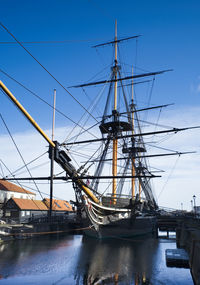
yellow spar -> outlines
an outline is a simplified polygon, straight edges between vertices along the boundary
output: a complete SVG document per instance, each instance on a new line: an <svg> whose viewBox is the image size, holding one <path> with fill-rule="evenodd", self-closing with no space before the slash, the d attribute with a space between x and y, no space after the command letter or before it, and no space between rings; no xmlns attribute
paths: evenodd
<svg viewBox="0 0 200 285"><path fill-rule="evenodd" d="M20 110L30 122L39 132L52 147L55 147L55 145L51 140L44 132L35 121L31 116L19 102L6 86L4 85L2 81L0 81L0 86L3 90L8 96L12 101Z"/></svg>
<svg viewBox="0 0 200 285"><path fill-rule="evenodd" d="M4 85L2 81L0 81L0 87L4 92L12 101L18 108L29 121L33 126L44 138L49 144L51 147L55 148L56 146L54 142L48 137L40 127L26 110L19 102L6 86ZM99 201L97 198L87 186L85 186L82 180L78 180L78 184L87 196L89 196L94 202L99 203Z"/></svg>

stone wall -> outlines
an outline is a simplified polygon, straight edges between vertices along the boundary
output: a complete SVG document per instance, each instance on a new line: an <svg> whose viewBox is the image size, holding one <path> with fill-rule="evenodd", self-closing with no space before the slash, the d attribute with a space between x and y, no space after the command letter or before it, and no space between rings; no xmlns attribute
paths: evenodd
<svg viewBox="0 0 200 285"><path fill-rule="evenodd" d="M191 272L194 282L195 285L200 285L200 219L196 219L194 218L192 219L186 220L181 222L181 223L177 228L176 233L177 243L177 247L182 248L183 248L188 252L189 256L189 261Z"/></svg>

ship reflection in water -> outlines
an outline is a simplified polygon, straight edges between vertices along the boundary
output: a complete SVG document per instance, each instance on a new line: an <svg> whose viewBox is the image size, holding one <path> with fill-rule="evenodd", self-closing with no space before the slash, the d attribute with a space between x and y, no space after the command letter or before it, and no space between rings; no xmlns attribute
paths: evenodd
<svg viewBox="0 0 200 285"><path fill-rule="evenodd" d="M10 242L0 246L0 284L10 285L17 284L33 285L38 284L71 285L76 284L95 285L105 284L124 285L128 284L143 285L149 284L153 285L168 284L175 284L186 285L193 284L189 269L173 268L167 268L165 262L165 248L176 248L175 241L170 240L147 238L143 240L137 239L131 241L123 240L112 240L102 241L75 235L77 236L55 236Z"/></svg>
<svg viewBox="0 0 200 285"><path fill-rule="evenodd" d="M125 240L116 240L100 241L83 238L83 245L80 253L78 269L77 271L79 275L83 276L83 284L133 284L137 285L144 284L150 284L153 262L157 249L158 242L152 239L140 240L134 240L133 242Z"/></svg>

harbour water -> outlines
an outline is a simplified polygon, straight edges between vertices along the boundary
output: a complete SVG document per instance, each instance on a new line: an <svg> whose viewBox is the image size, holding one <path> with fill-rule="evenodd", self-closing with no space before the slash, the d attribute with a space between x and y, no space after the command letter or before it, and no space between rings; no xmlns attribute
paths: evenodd
<svg viewBox="0 0 200 285"><path fill-rule="evenodd" d="M0 245L0 285L19 285L52 284L56 285L103 284L127 284L144 285L148 284L157 285L165 284L170 285L174 284L187 285L193 284L192 278L189 269L179 268L167 268L165 260L165 249L172 249L177 247L174 239L165 239L163 238L155 239L151 237L143 239L137 239L130 241L124 239L101 241L94 239L84 237L81 235L52 235L33 239L21 240L17 240Z"/></svg>

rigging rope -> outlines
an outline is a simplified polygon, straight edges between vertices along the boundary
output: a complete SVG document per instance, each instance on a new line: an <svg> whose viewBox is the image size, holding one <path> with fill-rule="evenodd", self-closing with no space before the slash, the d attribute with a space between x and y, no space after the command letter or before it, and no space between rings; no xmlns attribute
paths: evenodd
<svg viewBox="0 0 200 285"><path fill-rule="evenodd" d="M179 153L180 152L176 151L162 147L157 146L147 143L146 144L146 145L159 149L160 149L172 152L179 154Z"/></svg>
<svg viewBox="0 0 200 285"><path fill-rule="evenodd" d="M22 44L52 44L57 43L61 44L70 43L92 42L97 41L103 41L104 39L104 41L107 39L101 38L94 39L96 38L92 39L78 40L57 40L41 41L21 41ZM17 42L0 42L0 44L17 44Z"/></svg>
<svg viewBox="0 0 200 285"><path fill-rule="evenodd" d="M13 39L30 55L46 72L63 88L74 100L76 102L92 117L95 121L97 121L95 117L87 110L88 109L84 107L64 86L60 81L56 79L54 75L47 70L44 66L44 65L41 64L23 45L7 28L7 27L0 22L0 24L5 31L9 34L10 34Z"/></svg>
<svg viewBox="0 0 200 285"><path fill-rule="evenodd" d="M0 114L0 118L1 118L3 123L6 128L11 139L16 148L18 153L22 160L31 178L33 178L29 169L19 149L9 129L8 128L8 127L5 121L2 116L2 114ZM42 199L43 199L43 197L35 181L33 179L36 188L38 191Z"/></svg>
<svg viewBox="0 0 200 285"><path fill-rule="evenodd" d="M43 156L47 153L49 152L46 152L36 158L25 164L28 165L34 162ZM15 173L21 170L26 166L24 164L23 166L19 168L13 172L12 171L12 175L17 174ZM5 177L7 177L6 175Z"/></svg>
<svg viewBox="0 0 200 285"><path fill-rule="evenodd" d="M105 63L102 56L100 54L97 47L95 47L95 50L100 60L101 64L105 66ZM103 63L102 64L102 62L103 62Z"/></svg>
<svg viewBox="0 0 200 285"><path fill-rule="evenodd" d="M97 123L93 125L87 129L83 131L79 134L79 136L85 133L86 132L90 133L87 131L95 127L99 124L101 123L99 122L97 122ZM68 140L69 142L76 139L77 135L76 135L72 137ZM65 140L66 142L66 139Z"/></svg>
<svg viewBox="0 0 200 285"><path fill-rule="evenodd" d="M174 165L171 170L168 177L167 178L159 194L158 195L158 199L160 197L164 190L168 182L174 171L180 157L180 155L179 155L176 160Z"/></svg>
<svg viewBox="0 0 200 285"><path fill-rule="evenodd" d="M43 163L42 163L38 165L31 167L30 170L39 169L40 167L48 164L49 166L50 162L48 161ZM19 171L18 175L24 174L23 173L27 170L24 170L20 172ZM24 167L25 167L25 166L24 165ZM6 177L5 176L5 178L6 178Z"/></svg>
<svg viewBox="0 0 200 285"><path fill-rule="evenodd" d="M4 177L4 173L3 168L0 162L0 166L2 174L1 176Z"/></svg>
<svg viewBox="0 0 200 285"><path fill-rule="evenodd" d="M22 185L12 174L8 167L6 166L4 162L0 159L1 162L8 171L9 172L11 176L13 176L13 177L16 181L19 186L23 189ZM38 205L39 204L36 204L35 200L31 198L30 198L31 202L32 200L33 202L39 210L41 210ZM41 192L37 190L33 190L39 192L41 196ZM25 193L29 196L30 197L30 194L29 193ZM43 212L42 215L45 215Z"/></svg>
<svg viewBox="0 0 200 285"><path fill-rule="evenodd" d="M49 103L34 92L32 91L23 84L18 81L7 73L1 69L0 70L1 74L2 73L10 79L15 82L20 86L26 90L31 94L35 96L38 99L53 109L54 109L54 106ZM85 131L88 131L86 130L80 125L78 125L78 123L73 120L66 115L58 109L56 107L55 110L57 112L64 117L70 121L74 124L79 126L79 127ZM89 132L89 134L90 134L96 138L97 138L94 134Z"/></svg>
<svg viewBox="0 0 200 285"><path fill-rule="evenodd" d="M36 192L38 191L36 189L26 185L25 181L23 185L22 183L20 184L22 188L23 187L24 187ZM53 198L58 200L62 200L62 198L58 197L53 195ZM47 193L41 191L41 193L45 195L50 197L50 195L51 194ZM49 184L49 182L47 183L37 183L40 184ZM66 184L69 182L62 182L62 184ZM28 183L32 184L31 183L30 180ZM54 183L57 184L61 184L59 183Z"/></svg>
<svg viewBox="0 0 200 285"><path fill-rule="evenodd" d="M94 102L91 102L90 106L88 108L89 110L92 109L92 105L96 106L94 105L97 104L98 102L98 100L100 100L101 95L103 92L105 88L106 85L106 83L99 94L95 99L94 97ZM64 142L68 139L69 139L70 136L74 131L77 125L80 126L79 124L83 118L86 114L86 111L79 120L78 122L71 131L68 135L66 139L65 138ZM79 135L80 137L80 134L84 133L80 131L82 130L80 130L79 134L77 134L76 139L77 139ZM89 115L88 118L83 125L84 127L89 119ZM95 137L97 137L94 134L92 135ZM97 124L99 123L96 119ZM81 128L85 130L83 127ZM90 133L89 131L88 133ZM85 93L86 95L86 92ZM96 100L96 103L95 102ZM94 107L93 108L94 110ZM93 110L92 111L93 113Z"/></svg>
<svg viewBox="0 0 200 285"><path fill-rule="evenodd" d="M95 117L78 101L62 84L43 66L29 51L25 48L21 42L19 42L15 36L1 23L0 24L4 29L5 30L12 36L10 37L13 37L16 42L28 53L39 65L51 76L62 88L74 99L89 115L90 116L96 121L97 121Z"/></svg>
<svg viewBox="0 0 200 285"><path fill-rule="evenodd" d="M152 96L155 79L155 77L154 75L152 82L149 94L149 97L147 103L147 109L150 105L150 104ZM147 119L148 113L148 109L146 112L146 121Z"/></svg>
<svg viewBox="0 0 200 285"><path fill-rule="evenodd" d="M157 120L155 125L154 132L156 131L158 126L159 126L158 122L159 122L161 116L162 108L160 108Z"/></svg>

